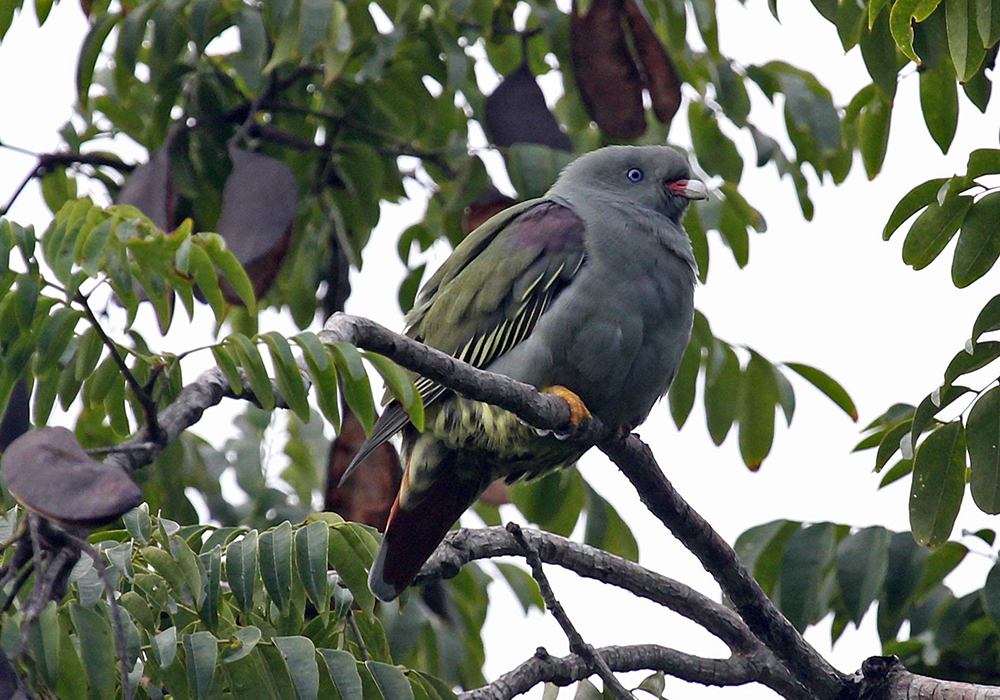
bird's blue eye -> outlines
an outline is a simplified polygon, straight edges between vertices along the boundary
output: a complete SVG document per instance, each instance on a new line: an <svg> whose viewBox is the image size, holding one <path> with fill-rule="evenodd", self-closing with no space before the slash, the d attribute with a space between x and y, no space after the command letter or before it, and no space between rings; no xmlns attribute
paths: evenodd
<svg viewBox="0 0 1000 700"><path fill-rule="evenodd" d="M644 174L642 170L638 168L630 168L627 172L627 178L634 183L643 180Z"/></svg>

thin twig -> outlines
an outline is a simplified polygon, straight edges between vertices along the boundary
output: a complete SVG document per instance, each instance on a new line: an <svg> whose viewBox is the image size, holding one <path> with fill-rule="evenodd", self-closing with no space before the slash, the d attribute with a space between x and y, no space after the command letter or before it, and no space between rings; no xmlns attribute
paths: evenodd
<svg viewBox="0 0 1000 700"><path fill-rule="evenodd" d="M592 666L605 683L605 689L610 688L617 700L634 700L633 696L617 679L602 656L596 653L594 647L585 641L575 627L557 598L543 570L542 563L537 553L527 542L518 524L511 522L505 527L519 544L532 571L532 575L538 584L545 605L560 625L569 640L570 650L582 658L587 664Z"/></svg>
<svg viewBox="0 0 1000 700"><path fill-rule="evenodd" d="M158 442L163 436L158 420L157 406L135 377L119 352L116 343L107 335L93 311L90 307L87 299L83 294L78 292L76 300L83 308L85 313L104 344L108 348L113 359L142 407L146 424L146 430L154 442Z"/></svg>
<svg viewBox="0 0 1000 700"><path fill-rule="evenodd" d="M370 660L370 656L353 612L350 608L347 612L347 618L358 645L362 661L366 662Z"/></svg>

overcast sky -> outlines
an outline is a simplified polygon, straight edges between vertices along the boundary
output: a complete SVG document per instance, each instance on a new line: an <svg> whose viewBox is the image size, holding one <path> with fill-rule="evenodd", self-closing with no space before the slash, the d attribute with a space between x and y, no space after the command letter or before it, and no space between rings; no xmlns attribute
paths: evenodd
<svg viewBox="0 0 1000 700"><path fill-rule="evenodd" d="M916 75L910 65L899 84L885 168L875 182L868 182L858 162L843 186L814 183L815 221L803 221L789 180L780 181L773 167L745 169L740 191L767 217L768 233L752 237L749 267L739 271L727 250L714 238L708 283L697 290L696 304L708 317L717 336L733 343L749 345L770 359L802 361L823 368L848 388L862 416L858 426L807 384L793 378L798 406L790 431L779 416L774 449L758 474L750 474L740 461L734 432L720 449L711 445L698 404L682 432L676 432L665 404L658 406L639 431L681 493L731 542L746 528L780 517L907 529L907 479L878 492L872 453L850 454L861 426L898 400L915 403L940 383L943 368L968 337L976 314L997 288L996 270L966 290L955 290L948 278L952 246L929 269L916 273L900 262L901 234L885 244L880 230L899 197L922 180L962 172L971 149L997 146L998 99L983 116L963 98L957 137L947 157L934 145L919 116ZM75 58L86 27L76 2L59 4L41 31L30 9L17 17L0 50L0 140L42 153L59 147L57 130L71 114ZM783 25L773 21L763 0L750 0L746 9L734 0L719 0L721 47L742 65L780 59L814 72L842 106L869 80L857 49L844 57L835 30L806 2L780 3ZM596 645L655 642L695 653L725 655L723 645L680 617L558 570L550 572L556 591L587 641ZM639 537L642 563L718 598L718 588L698 564L643 508L628 483L600 453L590 453L580 463L585 476L622 513ZM413 202L387 207L372 240L364 272L355 275L348 311L370 316L392 328L402 327L395 296L401 270L394 251L397 234L423 209L418 191ZM552 618L535 613L524 620L502 582L492 586L493 604L487 626L487 673L492 678L529 657L540 644L555 654L567 653L566 641ZM850 628L831 653L828 620L805 635L842 670L851 672L879 649L872 612L857 632ZM674 681L665 691L668 698L770 698L774 694L763 688L706 689ZM0 148L0 201L4 201L33 164L33 159ZM49 218L36 183L31 185L10 213L12 219L44 228ZM992 560L972 555L948 581L959 594L980 586ZM752 87L753 121L773 133L784 133L779 113ZM955 531L997 524L975 509L968 498ZM671 134L672 142L687 146L686 124L679 115ZM751 163L753 151L749 136L732 134ZM263 325L291 332L292 324L270 315ZM193 346L190 329L181 328L171 339ZM213 409L212 421L224 424L229 409Z"/></svg>

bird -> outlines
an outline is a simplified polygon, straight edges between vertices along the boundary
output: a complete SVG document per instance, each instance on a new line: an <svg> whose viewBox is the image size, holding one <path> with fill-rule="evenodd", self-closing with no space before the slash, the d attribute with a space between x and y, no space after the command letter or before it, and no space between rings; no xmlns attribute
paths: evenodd
<svg viewBox="0 0 1000 700"><path fill-rule="evenodd" d="M708 197L704 184L691 178L686 156L669 146L619 146L599 148L569 163L543 197L525 201L497 213L466 237L421 289L405 321L408 336L477 367L519 380L567 400L574 427L596 415L604 424L627 431L639 425L670 386L690 338L697 267L690 241L680 222L690 201ZM428 379L419 377L414 383L425 405L425 431L418 432L398 402L390 402L343 476L341 484L374 449L402 430L403 478L369 574L369 589L381 601L393 601L411 582L449 530L493 480L534 478L575 463L586 448L526 425L510 412L461 396Z"/></svg>

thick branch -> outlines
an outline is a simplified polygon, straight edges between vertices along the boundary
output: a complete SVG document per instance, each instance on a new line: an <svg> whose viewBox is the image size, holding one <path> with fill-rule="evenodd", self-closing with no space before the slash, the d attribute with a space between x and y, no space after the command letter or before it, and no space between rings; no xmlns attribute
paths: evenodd
<svg viewBox="0 0 1000 700"><path fill-rule="evenodd" d="M734 611L681 583L603 550L549 533L522 528L523 536L543 562L560 566L581 576L619 587L639 597L653 601L693 621L726 643L735 656L754 659L760 672L754 680L771 688L784 697L795 700L810 700L814 696L798 683L785 667L762 642L758 640ZM523 556L523 550L504 527L460 529L450 533L421 570L416 583L439 578L452 578L470 561L504 556Z"/></svg>
<svg viewBox="0 0 1000 700"><path fill-rule="evenodd" d="M598 446L619 468L632 483L644 504L694 554L727 594L748 626L788 667L791 672L818 696L824 698L837 698L849 677L836 670L806 641L766 595L729 545L676 491L660 469L649 447L633 434L624 439L611 436L602 440Z"/></svg>
<svg viewBox="0 0 1000 700"><path fill-rule="evenodd" d="M861 700L1000 700L1000 687L989 686L941 680L915 674L908 672L894 655L886 657L872 657L862 662L861 677L852 696Z"/></svg>
<svg viewBox="0 0 1000 700"><path fill-rule="evenodd" d="M612 671L621 672L644 670L658 670L680 679L705 685L724 686L743 685L757 680L757 668L750 659L735 657L728 659L706 659L656 645L649 644L630 646L610 646L594 650ZM527 691L539 683L550 682L560 686L565 686L595 674L597 668L579 655L573 654L563 657L552 657L542 648L533 657L486 686L460 694L460 700L508 700Z"/></svg>
<svg viewBox="0 0 1000 700"><path fill-rule="evenodd" d="M695 622L720 639L735 653L749 653L763 646L733 610L713 600L684 584L600 549L550 533L524 529L523 536L543 562L560 566L581 576L619 587L637 596L657 603ZM450 578L458 574L461 568L472 561L503 556L522 556L523 552L509 532L502 527L460 529L450 533L421 570L416 583L439 578Z"/></svg>

